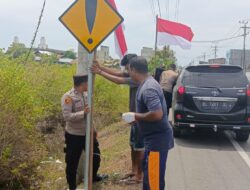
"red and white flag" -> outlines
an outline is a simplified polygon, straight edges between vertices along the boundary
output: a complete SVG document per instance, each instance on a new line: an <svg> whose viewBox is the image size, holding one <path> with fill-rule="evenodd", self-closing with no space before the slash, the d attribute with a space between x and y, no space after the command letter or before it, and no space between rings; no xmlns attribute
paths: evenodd
<svg viewBox="0 0 250 190"><path fill-rule="evenodd" d="M183 24L170 21L159 18L157 20L157 45L161 46L164 45L178 45L184 49L190 49L191 47L191 42L193 38L194 35L191 28Z"/></svg>
<svg viewBox="0 0 250 190"><path fill-rule="evenodd" d="M127 51L127 46L124 33L123 30L123 26L121 25L116 29L115 34L115 44L116 52L120 58L122 58L126 55ZM113 7L113 8L117 10L117 9L116 5L115 0L109 0L109 2Z"/></svg>

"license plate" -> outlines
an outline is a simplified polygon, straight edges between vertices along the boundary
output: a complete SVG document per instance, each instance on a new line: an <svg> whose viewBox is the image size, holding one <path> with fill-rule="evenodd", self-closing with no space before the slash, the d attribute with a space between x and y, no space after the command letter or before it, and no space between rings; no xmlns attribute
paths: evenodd
<svg viewBox="0 0 250 190"><path fill-rule="evenodd" d="M202 108L207 110L207 109L211 110L218 109L220 104L219 102L202 102L201 104Z"/></svg>
<svg viewBox="0 0 250 190"><path fill-rule="evenodd" d="M205 101L201 102L201 105L202 109L207 110L219 110L223 111L230 110L232 108L233 104L229 102L212 102Z"/></svg>

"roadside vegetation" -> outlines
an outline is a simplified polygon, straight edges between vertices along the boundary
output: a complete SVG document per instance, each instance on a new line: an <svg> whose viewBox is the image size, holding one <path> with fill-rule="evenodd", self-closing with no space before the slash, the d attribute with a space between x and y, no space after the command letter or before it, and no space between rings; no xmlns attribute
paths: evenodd
<svg viewBox="0 0 250 190"><path fill-rule="evenodd" d="M0 125L0 189L39 189L39 181L43 181L48 172L40 171L40 161L47 160L49 156L56 157L63 151L59 147L63 147L63 129L64 123L62 120L60 102L61 96L72 87L72 76L75 72L76 68L72 66L42 63L37 63L30 61L24 65L23 60L23 55L15 59L13 57L0 52ZM106 80L96 77L94 118L98 118L95 122L95 126L99 128L110 124L119 121L121 113L127 110L128 94L128 88L114 85L106 81ZM58 146L53 140L49 134L53 134L59 130L61 132L60 139Z"/></svg>
<svg viewBox="0 0 250 190"><path fill-rule="evenodd" d="M65 124L62 118L61 111L60 101L63 94L72 88L72 77L76 70L75 64L71 66L55 64L55 55L44 55L39 63L32 61L34 58L33 52L28 61L24 62L27 51L23 46L12 46L5 55L0 49L0 148L0 189L12 190L21 189L45 189L58 190L65 187L64 160L63 148L64 144L64 128ZM94 109L94 125L100 133L101 148L103 152L103 163L101 169L102 172L110 174L112 186L116 183L122 173L130 170L126 166L130 164L129 157L129 148L128 143L129 129L122 124L114 124L120 121L122 113L128 111L128 87L115 85L100 77L96 77L95 82ZM155 68L164 65L166 66L175 61L174 54L170 49L166 48L162 51L157 52L157 56L149 63L151 74ZM111 186L108 184L101 189L111 189ZM64 57L70 57L72 53L68 52ZM119 167L116 165L119 161Z"/></svg>
<svg viewBox="0 0 250 190"><path fill-rule="evenodd" d="M169 46L164 46L162 50L158 50L156 51L156 55L153 57L149 63L149 69L150 73L154 74L156 68L162 67L166 69L167 69L169 65L176 62L175 52L172 50L171 50Z"/></svg>

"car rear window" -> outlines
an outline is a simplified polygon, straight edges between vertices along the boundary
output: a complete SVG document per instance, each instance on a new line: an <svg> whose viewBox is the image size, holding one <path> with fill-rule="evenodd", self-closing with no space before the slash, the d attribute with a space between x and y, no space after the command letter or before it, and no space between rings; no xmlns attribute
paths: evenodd
<svg viewBox="0 0 250 190"><path fill-rule="evenodd" d="M182 83L186 86L197 87L205 87L234 88L245 87L249 83L247 78L245 74L241 68L237 67L209 66L203 66L199 67L195 66L197 67L188 67L185 71L183 75Z"/></svg>

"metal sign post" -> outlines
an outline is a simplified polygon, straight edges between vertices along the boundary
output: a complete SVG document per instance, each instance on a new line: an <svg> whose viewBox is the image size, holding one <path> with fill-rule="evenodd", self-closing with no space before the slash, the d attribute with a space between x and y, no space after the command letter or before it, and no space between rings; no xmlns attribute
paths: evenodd
<svg viewBox="0 0 250 190"><path fill-rule="evenodd" d="M88 52L90 54L94 51L94 57L93 61L96 60L96 49L124 20L122 16L109 4L108 0L76 0L62 15L59 19L61 22L68 30ZM90 113L87 116L86 143L85 151L86 153L84 177L84 182L85 190L92 190L92 180L93 144L93 137L94 131L92 125L93 94L93 90L94 78L92 73L88 70L88 105L91 109ZM89 68L94 63L90 61Z"/></svg>
<svg viewBox="0 0 250 190"><path fill-rule="evenodd" d="M84 172L84 186L85 190L90 190L92 189L93 173L93 150L94 130L92 117L93 115L93 101L94 79L94 75L89 70L88 75L88 106L91 108L90 112L87 116L87 120L86 139L86 150L85 148L86 154ZM93 59L94 60L89 62L89 68L91 67L94 61L96 61L96 51L94 51L94 55Z"/></svg>
<svg viewBox="0 0 250 190"><path fill-rule="evenodd" d="M81 74L88 75L89 65L91 61L92 64L93 58L93 54L89 54L82 46L81 44L78 44L78 59L77 70L77 74ZM78 178L81 182L83 182L82 179L84 179L85 163L85 151L83 151L78 166L77 174ZM88 100L87 97L89 96L85 96L84 99L85 104L88 104ZM77 181L78 183L80 182L78 181Z"/></svg>

